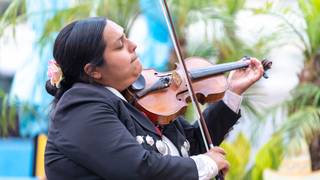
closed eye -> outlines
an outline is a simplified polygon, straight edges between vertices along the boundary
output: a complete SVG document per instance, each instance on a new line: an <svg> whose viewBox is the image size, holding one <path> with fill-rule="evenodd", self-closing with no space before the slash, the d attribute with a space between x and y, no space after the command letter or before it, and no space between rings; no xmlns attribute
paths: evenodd
<svg viewBox="0 0 320 180"><path fill-rule="evenodd" d="M124 46L124 35L122 35L120 39L119 37L117 48L115 49L122 49Z"/></svg>

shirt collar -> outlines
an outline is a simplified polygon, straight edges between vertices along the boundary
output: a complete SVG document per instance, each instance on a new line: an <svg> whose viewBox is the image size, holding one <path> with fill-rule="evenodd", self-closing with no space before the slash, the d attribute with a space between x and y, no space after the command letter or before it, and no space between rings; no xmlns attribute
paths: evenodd
<svg viewBox="0 0 320 180"><path fill-rule="evenodd" d="M127 101L121 93L116 89L112 87L107 86L104 88L107 88L109 90L114 94L123 100L127 102Z"/></svg>

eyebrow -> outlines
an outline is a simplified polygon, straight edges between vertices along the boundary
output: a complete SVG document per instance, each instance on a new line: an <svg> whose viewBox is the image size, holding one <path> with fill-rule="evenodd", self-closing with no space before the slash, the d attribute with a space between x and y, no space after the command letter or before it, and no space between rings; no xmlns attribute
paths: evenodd
<svg viewBox="0 0 320 180"><path fill-rule="evenodd" d="M124 33L112 43L114 45L112 46L116 48L118 46L118 42L122 40L121 39L124 37Z"/></svg>
<svg viewBox="0 0 320 180"><path fill-rule="evenodd" d="M124 33L115 41L117 42L123 38L124 37Z"/></svg>
<svg viewBox="0 0 320 180"><path fill-rule="evenodd" d="M125 29L121 28L122 35L116 40L116 42L120 40L124 37L124 30Z"/></svg>

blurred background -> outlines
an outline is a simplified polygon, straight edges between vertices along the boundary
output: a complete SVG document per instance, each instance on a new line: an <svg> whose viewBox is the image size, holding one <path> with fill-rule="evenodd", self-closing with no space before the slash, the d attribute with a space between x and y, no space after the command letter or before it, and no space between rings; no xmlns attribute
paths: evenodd
<svg viewBox="0 0 320 180"><path fill-rule="evenodd" d="M269 79L262 79L245 93L241 108L242 117L221 146L227 151L227 158L232 165L226 179L231 180L260 180L281 180L320 179L320 30L320 0L167 0L172 15L184 57L198 56L203 57L213 64L237 61L246 55L273 61L273 67L268 73ZM49 122L48 115L50 111L52 98L45 90L45 82L47 78L47 63L52 57L52 46L58 31L64 26L74 20L94 16L105 16L123 26L128 37L138 44L137 52L145 68L153 68L160 72L174 69L174 65L177 61L164 19L159 0L0 0L0 167L0 180L25 180L46 179L43 166L43 156ZM185 115L190 121L194 120L193 107L189 107Z"/></svg>

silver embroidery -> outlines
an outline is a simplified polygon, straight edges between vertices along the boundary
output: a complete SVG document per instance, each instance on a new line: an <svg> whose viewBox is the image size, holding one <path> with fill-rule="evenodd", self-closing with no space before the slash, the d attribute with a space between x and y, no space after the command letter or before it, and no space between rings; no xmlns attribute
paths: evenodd
<svg viewBox="0 0 320 180"><path fill-rule="evenodd" d="M142 136L136 136L136 141L140 144L144 143L144 140Z"/></svg>
<svg viewBox="0 0 320 180"><path fill-rule="evenodd" d="M156 143L156 147L159 152L163 155L168 155L169 151L169 149L167 145L162 141L161 140L157 140Z"/></svg>
<svg viewBox="0 0 320 180"><path fill-rule="evenodd" d="M189 156L188 152L184 146L181 146L181 149L180 149L182 157L189 157Z"/></svg>
<svg viewBox="0 0 320 180"><path fill-rule="evenodd" d="M183 145L188 152L190 149L190 144L188 140L186 140Z"/></svg>
<svg viewBox="0 0 320 180"><path fill-rule="evenodd" d="M154 145L154 141L152 137L148 135L147 134L146 139L147 144L150 144L148 145L153 146Z"/></svg>

